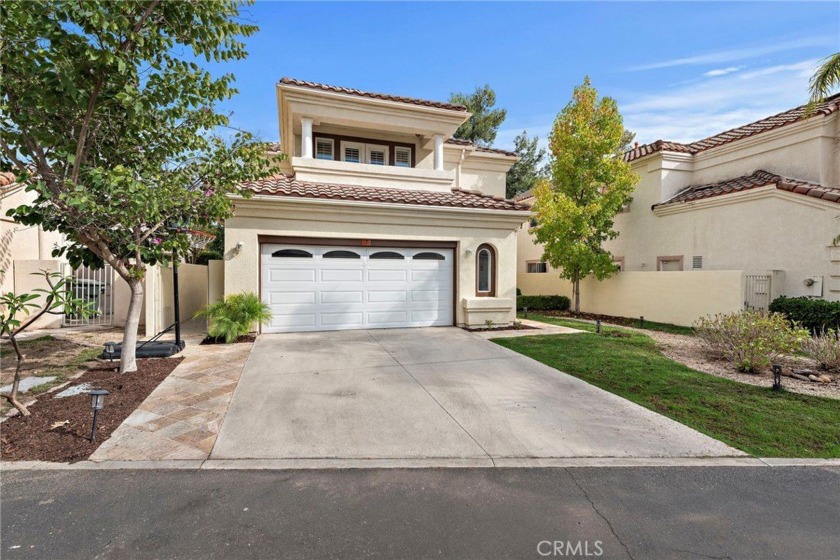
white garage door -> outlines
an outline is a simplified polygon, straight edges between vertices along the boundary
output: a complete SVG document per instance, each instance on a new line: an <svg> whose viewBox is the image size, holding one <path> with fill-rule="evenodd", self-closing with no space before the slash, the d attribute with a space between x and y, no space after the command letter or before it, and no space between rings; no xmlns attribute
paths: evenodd
<svg viewBox="0 0 840 560"><path fill-rule="evenodd" d="M273 316L271 322L263 326L263 332L284 332L453 325L453 251L449 249L430 249L372 248L325 246L306 246L263 244L261 248L261 281L262 299L270 306Z"/></svg>

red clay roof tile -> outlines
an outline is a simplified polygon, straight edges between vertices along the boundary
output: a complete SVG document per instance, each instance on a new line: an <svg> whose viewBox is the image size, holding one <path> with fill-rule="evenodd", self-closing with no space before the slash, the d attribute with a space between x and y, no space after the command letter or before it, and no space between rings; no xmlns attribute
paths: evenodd
<svg viewBox="0 0 840 560"><path fill-rule="evenodd" d="M678 193L670 199L653 207L689 202L746 190L773 185L778 189L834 202L840 201L840 189L827 187L814 183L785 177L762 170L757 170L752 174L710 184L690 186Z"/></svg>
<svg viewBox="0 0 840 560"><path fill-rule="evenodd" d="M501 198L474 192L455 190L444 192L368 187L332 184L308 183L300 182L292 177L281 174L257 181L243 183L241 187L249 190L256 194L286 197L374 202L442 207L471 208L493 210L527 210L528 207Z"/></svg>
<svg viewBox="0 0 840 560"><path fill-rule="evenodd" d="M816 107L810 115L806 115L806 104L718 134L687 144L661 140L648 144L637 146L623 154L624 160L629 162L659 151L664 151L695 154L699 152L726 144L785 126L813 116L821 115L826 116L840 110L840 93L828 98L821 104Z"/></svg>
<svg viewBox="0 0 840 560"><path fill-rule="evenodd" d="M437 108L463 112L467 112L467 108L462 105L414 98L394 95L363 91L356 89L311 82L288 77L283 77L280 81L281 84L290 85L331 92L383 100Z"/></svg>

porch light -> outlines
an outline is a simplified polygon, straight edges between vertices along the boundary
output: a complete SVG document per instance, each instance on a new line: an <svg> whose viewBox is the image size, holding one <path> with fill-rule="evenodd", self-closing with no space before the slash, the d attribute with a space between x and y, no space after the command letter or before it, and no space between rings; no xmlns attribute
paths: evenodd
<svg viewBox="0 0 840 560"><path fill-rule="evenodd" d="M109 341L104 343L105 354L108 356L110 361L112 361L116 350L116 342L112 341Z"/></svg>
<svg viewBox="0 0 840 560"><path fill-rule="evenodd" d="M88 392L91 397L91 404L93 411L93 418L91 434L89 439L91 443L94 441L97 422L98 411L104 408L104 404L105 396L109 394L108 390L99 389Z"/></svg>
<svg viewBox="0 0 840 560"><path fill-rule="evenodd" d="M782 374L782 366L779 364L773 364L773 390L779 391L782 390L781 380Z"/></svg>

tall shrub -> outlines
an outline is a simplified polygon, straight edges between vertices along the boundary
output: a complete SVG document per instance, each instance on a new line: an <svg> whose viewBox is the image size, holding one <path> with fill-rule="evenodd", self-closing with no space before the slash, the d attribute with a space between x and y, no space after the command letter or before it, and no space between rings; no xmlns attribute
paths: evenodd
<svg viewBox="0 0 840 560"><path fill-rule="evenodd" d="M803 342L809 338L808 331L790 323L783 315L776 313L768 313L761 311L743 311L735 313L718 314L701 318L695 322L695 330L703 345L714 354L731 362L741 372L754 372L769 365L781 355L792 353L800 349Z"/></svg>

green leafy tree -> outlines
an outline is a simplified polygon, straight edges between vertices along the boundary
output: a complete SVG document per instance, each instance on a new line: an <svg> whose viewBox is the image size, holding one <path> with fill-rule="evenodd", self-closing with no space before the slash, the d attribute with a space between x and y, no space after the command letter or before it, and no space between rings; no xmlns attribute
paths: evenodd
<svg viewBox="0 0 840 560"><path fill-rule="evenodd" d="M68 313L82 317L88 317L96 311L92 302L74 297L72 288L73 278L64 278L60 273L43 270L32 274L43 277L48 288L36 288L30 293L17 294L11 293L0 294L0 336L7 336L16 355L16 367L10 392L2 395L24 416L31 415L25 405L18 400L18 393L25 357L16 338L45 314L58 315Z"/></svg>
<svg viewBox="0 0 840 560"><path fill-rule="evenodd" d="M450 103L464 105L472 114L469 120L459 127L453 137L470 141L479 146L490 147L494 141L499 128L506 117L507 111L503 109L493 109L496 103L496 94L488 84L477 88L472 94L452 93L450 97Z"/></svg>
<svg viewBox="0 0 840 560"><path fill-rule="evenodd" d="M629 200L638 177L618 154L625 137L623 121L615 101L608 97L598 98L598 94L587 76L583 84L575 88L572 100L558 116L553 126L549 144L552 157L550 178L539 182L535 190L535 209L538 225L531 230L538 242L544 244L544 260L560 271L560 276L572 281L574 312L580 312L580 280L590 275L600 279L607 278L616 271L611 255L602 246L605 241L617 237L618 233L612 229L614 217Z"/></svg>
<svg viewBox="0 0 840 560"><path fill-rule="evenodd" d="M240 37L252 35L258 28L240 20L240 0L205 0L198 2L147 0L83 0L79 2L8 0L0 4L3 78L0 88L0 165L14 169L36 196L34 203L8 211L18 222L64 233L69 243L53 255L65 254L72 265L111 266L128 283L131 293L123 339L121 372L136 371L135 348L143 298L145 268L171 256L172 250L184 255L189 245L177 226L202 229L229 216L233 208L228 195L237 191L240 182L260 178L270 173L263 147L244 131L225 138L215 132L230 122L215 106L235 94L233 74L214 77L196 61L226 62L245 58L246 52Z"/></svg>
<svg viewBox="0 0 840 560"><path fill-rule="evenodd" d="M529 138L526 130L514 138L514 151L519 159L509 170L506 177L506 197L511 198L534 187L538 179L544 176L546 172L544 165L546 150L538 147L539 137Z"/></svg>
<svg viewBox="0 0 840 560"><path fill-rule="evenodd" d="M834 90L840 88L840 52L827 56L822 62L821 66L816 70L809 83L810 101L811 109L831 95Z"/></svg>

